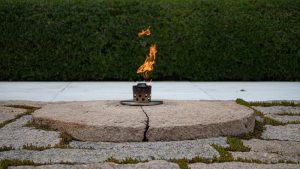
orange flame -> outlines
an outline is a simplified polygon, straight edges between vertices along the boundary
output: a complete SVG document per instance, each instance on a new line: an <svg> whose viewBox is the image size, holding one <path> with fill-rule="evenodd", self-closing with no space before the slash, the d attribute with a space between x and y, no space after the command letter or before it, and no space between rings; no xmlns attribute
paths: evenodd
<svg viewBox="0 0 300 169"><path fill-rule="evenodd" d="M153 70L153 65L155 64L156 56L157 51L156 46L155 44L151 44L149 52L149 55L147 56L145 61L143 65L142 65L138 68L137 73L141 73L143 76L146 81L148 79L150 74Z"/></svg>
<svg viewBox="0 0 300 169"><path fill-rule="evenodd" d="M142 30L142 31L138 33L139 38L140 37L145 35L146 36L150 36L151 34L151 30L150 32L151 27L149 26L146 30Z"/></svg>

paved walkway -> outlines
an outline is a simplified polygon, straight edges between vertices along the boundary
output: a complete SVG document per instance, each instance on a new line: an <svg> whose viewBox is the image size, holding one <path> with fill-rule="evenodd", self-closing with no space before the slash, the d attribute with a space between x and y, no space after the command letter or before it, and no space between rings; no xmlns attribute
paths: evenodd
<svg viewBox="0 0 300 169"><path fill-rule="evenodd" d="M152 97L154 99L188 100L232 100L238 98L242 98L248 101L286 100L300 100L300 82L153 82ZM73 101L96 100L114 100L131 99L132 95L132 85L136 84L133 82L0 82L0 100L20 100L43 101Z"/></svg>

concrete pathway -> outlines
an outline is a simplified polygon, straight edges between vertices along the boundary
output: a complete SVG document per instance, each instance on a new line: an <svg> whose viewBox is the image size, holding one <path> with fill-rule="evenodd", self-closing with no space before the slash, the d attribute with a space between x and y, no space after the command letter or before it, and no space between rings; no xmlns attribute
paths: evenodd
<svg viewBox="0 0 300 169"><path fill-rule="evenodd" d="M286 100L300 100L300 82L153 82L152 95L152 99L190 100L232 100L238 98L242 98L248 101ZM0 82L0 100L20 100L43 101L73 101L96 100L115 100L132 99L132 86L136 83L132 82Z"/></svg>

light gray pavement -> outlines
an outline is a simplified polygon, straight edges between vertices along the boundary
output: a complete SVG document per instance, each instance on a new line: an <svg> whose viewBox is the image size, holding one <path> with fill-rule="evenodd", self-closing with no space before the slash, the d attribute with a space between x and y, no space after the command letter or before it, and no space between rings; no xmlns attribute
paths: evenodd
<svg viewBox="0 0 300 169"><path fill-rule="evenodd" d="M300 82L152 82L152 99L184 100L233 100L237 98L242 98L248 101L288 100L300 100ZM99 100L115 100L132 99L132 86L136 84L135 82L0 82L0 100L20 100L43 101L76 101Z"/></svg>

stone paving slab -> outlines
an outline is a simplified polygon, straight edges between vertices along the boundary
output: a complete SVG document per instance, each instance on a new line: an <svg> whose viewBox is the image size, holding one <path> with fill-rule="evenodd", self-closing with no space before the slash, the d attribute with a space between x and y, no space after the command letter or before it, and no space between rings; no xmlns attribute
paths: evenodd
<svg viewBox="0 0 300 169"><path fill-rule="evenodd" d="M199 156L205 158L211 159L214 157L219 157L218 152L213 148L209 145L217 144L223 147L227 147L229 146L226 142L227 138L223 137L218 137L220 138L215 138L195 140L180 141L162 142L141 142L119 143L113 143L97 142L99 143L92 142L88 142L72 141L70 144L71 147L76 148L92 148L98 150L108 150L115 158L123 159L129 156L141 159L180 159L184 158L191 159L194 157Z"/></svg>
<svg viewBox="0 0 300 169"><path fill-rule="evenodd" d="M251 151L260 152L274 153L286 155L294 154L295 155L300 154L300 142L288 141L269 140L262 140L256 139L252 139L250 140L243 140L244 145L250 147L251 149Z"/></svg>
<svg viewBox="0 0 300 169"><path fill-rule="evenodd" d="M294 121L300 121L300 107L282 106L273 106L269 107L253 106L253 108L261 112L266 116L281 122L286 123ZM282 115L279 113L289 113L293 115L294 116L288 115Z"/></svg>
<svg viewBox="0 0 300 169"><path fill-rule="evenodd" d="M59 164L53 165L35 166L37 167L31 166L25 166L13 167L9 167L9 169L180 169L178 165L174 163L172 163L165 161L158 160L154 160L146 163L130 164L125 164L105 163L101 163L82 165L84 164L78 165L73 165Z"/></svg>
<svg viewBox="0 0 300 169"><path fill-rule="evenodd" d="M0 106L0 124L2 123L13 119L17 117L15 116L22 114L26 112L26 109L12 108L13 107Z"/></svg>
<svg viewBox="0 0 300 169"><path fill-rule="evenodd" d="M186 140L193 139L214 137L232 135L237 135L253 131L255 123L255 119L253 110L237 104L233 101L164 101L164 104L153 107L143 107L149 118L149 129L147 133L147 137L149 141L158 141L181 140Z"/></svg>
<svg viewBox="0 0 300 169"><path fill-rule="evenodd" d="M227 162L225 163L219 163L209 164L199 163L191 164L189 165L190 169L298 169L300 168L300 164L259 164L251 163L233 162Z"/></svg>
<svg viewBox="0 0 300 169"><path fill-rule="evenodd" d="M300 124L287 124L289 125L279 126L275 126L267 125L265 126L266 128L263 132L261 137L264 139L269 140L277 140L296 141L300 142Z"/></svg>
<svg viewBox="0 0 300 169"><path fill-rule="evenodd" d="M139 141L147 140L152 141L166 141L187 140L222 136L233 135L237 135L253 131L255 123L254 111L244 106L239 105L232 101L170 101L166 100L163 105L151 106L126 106L122 105L117 101L101 101L79 102L74 102L54 104L49 104L38 110L32 115L35 123L41 124L60 131L66 132L78 140L87 141L103 141L116 142Z"/></svg>
<svg viewBox="0 0 300 169"><path fill-rule="evenodd" d="M297 155L283 155L279 154L262 152L257 152L252 151L248 152L231 152L232 155L235 160L241 159L254 160L259 160L263 162L264 163L275 163L286 162L290 162L299 163L300 161L299 156Z"/></svg>
<svg viewBox="0 0 300 169"><path fill-rule="evenodd" d="M119 143L100 143L86 142L74 141L70 143L71 149L50 149L42 151L16 150L8 151L4 152L0 152L0 159L17 159L32 160L37 163L58 163L62 162L79 163L92 163L103 162L109 158L112 157L119 160L123 160L127 158L132 158L142 160L151 160L155 159L159 160L182 159L184 158L191 159L198 156L203 158L212 159L215 157L219 157L219 153L212 147L209 145L213 144L217 144L224 147L228 147L228 144L226 142L226 138L221 137L219 138L215 138L199 140L184 141L162 142L141 142Z"/></svg>
<svg viewBox="0 0 300 169"><path fill-rule="evenodd" d="M43 147L52 146L59 144L60 140L59 136L59 132L41 130L30 127L22 127L26 124L32 120L32 118L29 114L20 118L13 122L6 125L2 128L0 130L0 147L6 146L7 147L11 147L15 149L21 149L24 145L43 146Z"/></svg>
<svg viewBox="0 0 300 169"><path fill-rule="evenodd" d="M66 132L78 140L91 141L109 141L113 142L136 141L142 141L144 138L144 134L146 126L145 124L147 119L144 113L140 107L132 106L123 106L117 101L92 101L88 102L73 102L53 104L49 104L38 110L32 115L35 123L41 124L60 131Z"/></svg>

